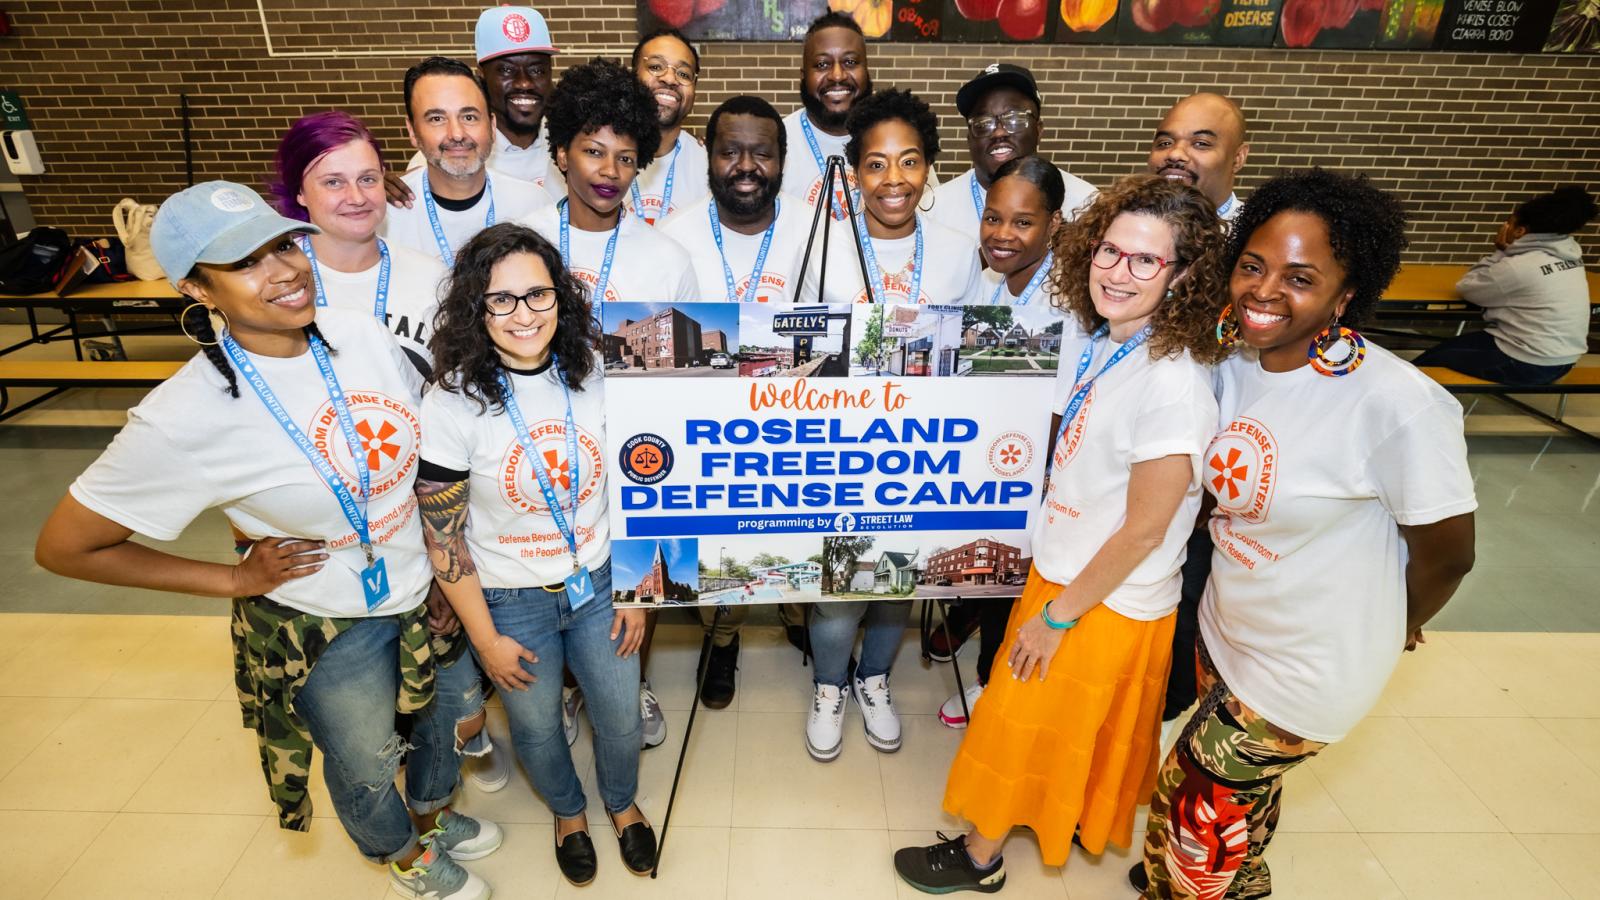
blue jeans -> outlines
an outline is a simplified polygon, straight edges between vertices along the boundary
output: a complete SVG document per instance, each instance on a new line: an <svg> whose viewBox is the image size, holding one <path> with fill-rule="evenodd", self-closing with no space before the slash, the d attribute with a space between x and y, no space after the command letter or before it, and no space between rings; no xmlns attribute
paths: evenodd
<svg viewBox="0 0 1600 900"><path fill-rule="evenodd" d="M563 668L570 669L583 692L593 731L599 793L608 813L625 812L635 801L642 744L640 702L640 665L638 653L623 659L615 655L624 635L609 639L613 619L611 565L609 561L591 572L595 597L574 612L566 591L550 592L541 587L484 590L484 595L496 629L532 651L539 661L522 665L538 679L526 690L500 691L518 757L537 790L557 818L573 818L585 812L586 800L562 727Z"/></svg>
<svg viewBox="0 0 1600 900"><path fill-rule="evenodd" d="M864 626L861 652L855 676L862 679L890 673L909 619L911 600L899 600L826 602L815 604L810 629L815 683L846 687L849 677L848 666L858 626Z"/></svg>
<svg viewBox="0 0 1600 900"><path fill-rule="evenodd" d="M417 834L394 780L403 755L406 763L405 790L411 809L422 815L447 807L458 785L460 760L454 745L454 724L473 703L466 690L452 681L466 675L459 665L439 670L435 701L414 715L410 743L395 733L396 703L399 690L399 621L394 615L362 619L335 639L320 656L293 706L306 723L323 758L324 774L335 810L348 835L367 858L380 863L400 859L416 846ZM482 706L481 690L476 695L476 706Z"/></svg>
<svg viewBox="0 0 1600 900"><path fill-rule="evenodd" d="M1490 333L1486 331L1477 331L1450 338L1425 351L1412 361L1416 367L1433 366L1445 367L1467 375L1506 385L1544 385L1553 382L1566 374L1573 365L1546 366L1527 363L1513 358L1501 350Z"/></svg>

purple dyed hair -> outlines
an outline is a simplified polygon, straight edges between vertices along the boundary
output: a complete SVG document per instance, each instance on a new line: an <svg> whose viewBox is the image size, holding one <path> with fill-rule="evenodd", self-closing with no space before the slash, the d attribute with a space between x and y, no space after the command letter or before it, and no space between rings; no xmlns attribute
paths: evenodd
<svg viewBox="0 0 1600 900"><path fill-rule="evenodd" d="M275 156L277 179L268 189L274 206L283 216L309 222L309 213L296 199L301 192L305 172L325 154L355 140L364 140L372 147L382 165L381 147L365 124L349 113L337 109L304 116L291 125L281 140Z"/></svg>

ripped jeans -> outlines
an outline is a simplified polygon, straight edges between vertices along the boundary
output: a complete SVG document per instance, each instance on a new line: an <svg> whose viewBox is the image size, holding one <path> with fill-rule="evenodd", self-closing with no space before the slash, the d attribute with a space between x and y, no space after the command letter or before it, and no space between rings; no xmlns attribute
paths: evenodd
<svg viewBox="0 0 1600 900"><path fill-rule="evenodd" d="M365 857L381 864L404 857L419 840L406 807L422 815L448 806L458 784L460 759L455 747L454 726L459 719L472 715L483 703L475 666L440 667L436 677L436 699L414 715L409 745L395 732L396 700L399 688L399 625L396 616L378 616L361 621L337 637L320 656L295 701L296 712L303 718L323 759L323 769L332 802L343 827ZM404 801L395 787L395 777L403 756L406 764Z"/></svg>

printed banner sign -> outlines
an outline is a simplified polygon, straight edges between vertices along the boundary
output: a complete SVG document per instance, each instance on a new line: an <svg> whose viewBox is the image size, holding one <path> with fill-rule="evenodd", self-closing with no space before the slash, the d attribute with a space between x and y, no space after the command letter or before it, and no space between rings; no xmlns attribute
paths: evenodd
<svg viewBox="0 0 1600 900"><path fill-rule="evenodd" d="M965 307L853 305L799 307L754 303L612 304L603 313L607 353L606 396L614 602L671 605L795 602L923 596L1016 596L1029 570L1029 531L1039 508L1060 329L1053 309L1014 307L1003 332L987 322L964 327ZM1019 367L978 365L1003 360Z"/></svg>

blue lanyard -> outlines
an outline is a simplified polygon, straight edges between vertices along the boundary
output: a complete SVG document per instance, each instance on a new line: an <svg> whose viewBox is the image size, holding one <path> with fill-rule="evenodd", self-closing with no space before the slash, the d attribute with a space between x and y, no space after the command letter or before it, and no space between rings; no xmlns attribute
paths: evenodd
<svg viewBox="0 0 1600 900"><path fill-rule="evenodd" d="M804 136L818 168L819 178L826 172L826 160L821 151L820 146L810 123L808 115L802 110L799 114L799 118ZM845 218L845 211L839 207L837 201L829 197L831 212L836 220ZM849 181L849 172L848 167L843 174L846 182L844 186L845 190L852 190ZM859 196L855 206L860 207Z"/></svg>
<svg viewBox="0 0 1600 900"><path fill-rule="evenodd" d="M1038 268L1025 287L1023 292L1011 306L1027 305L1030 301L1032 296L1038 289L1047 275L1053 259L1053 251L1047 251ZM1007 283L1006 279L1003 275L989 302L991 306L999 304L1002 292L1006 289Z"/></svg>
<svg viewBox="0 0 1600 900"><path fill-rule="evenodd" d="M450 247L440 222L436 205L431 190L427 169L424 167L421 178L421 187L425 207L442 260L448 268L454 266L454 252ZM484 225L485 229L495 224L496 219L495 204L491 181L486 171L484 191L489 201Z"/></svg>
<svg viewBox="0 0 1600 900"><path fill-rule="evenodd" d="M744 295L746 301L755 301L759 283L770 248L781 211L781 199L774 202L773 220L764 234ZM726 257L723 234L716 202L714 198L708 203L708 213L712 234L719 251L725 282L728 302L737 302L741 299L729 264Z"/></svg>
<svg viewBox="0 0 1600 900"><path fill-rule="evenodd" d="M920 303L924 256L924 242L923 225L920 216L915 216L915 248L912 262L913 280L909 299L911 303ZM864 212L859 218L860 231L863 238L862 247L870 271L877 272L879 282L884 284L884 292L887 293L887 280L877 260L873 239L868 232ZM870 302L885 302L877 299L872 287L869 283L866 287Z"/></svg>
<svg viewBox="0 0 1600 900"><path fill-rule="evenodd" d="M255 365L231 336L223 338L222 345L235 367L243 374L263 404L304 455L338 500L345 517L357 534L369 568L373 565L375 557L370 534L366 507L371 495L370 474L362 449L363 443L357 431L343 392L322 341L315 333L308 336L311 352L321 373L330 402L336 413L359 476L361 499L359 503L329 461L316 449L307 435L292 419Z"/></svg>
<svg viewBox="0 0 1600 900"><path fill-rule="evenodd" d="M389 289L391 269L391 255L385 243L380 237L377 241L381 259L373 313L378 322L386 325L386 307ZM316 291L315 305L319 307L329 306L311 238L308 234L303 240L302 247L310 263Z"/></svg>
<svg viewBox="0 0 1600 900"><path fill-rule="evenodd" d="M980 188L975 170L973 170L971 179L969 185L971 192L972 202L981 226L983 210L985 201L985 195Z"/></svg>
<svg viewBox="0 0 1600 900"><path fill-rule="evenodd" d="M618 220L607 243L596 286L592 292L591 299L598 317L599 304L604 301L619 235L625 210L619 209ZM559 216L559 247L562 261L570 269L574 266L570 252L570 226L568 200L564 198L558 202Z"/></svg>
<svg viewBox="0 0 1600 900"><path fill-rule="evenodd" d="M683 139L681 133L675 143L671 162L668 169L668 173L664 184L660 212L658 218L665 218L670 211L675 177L675 169L678 156L681 151ZM636 177L630 185L631 192L635 210L646 223L653 225L655 220L645 217L643 206L643 196Z"/></svg>
<svg viewBox="0 0 1600 900"><path fill-rule="evenodd" d="M1086 381L1082 380L1092 361L1097 342L1109 335L1109 324L1102 324L1091 337L1081 354L1074 378L1075 389L1063 413L1056 446L1061 446L1071 425L1097 379L1147 341L1151 333L1151 328L1148 324L1127 341L1121 344L1094 375Z"/></svg>
<svg viewBox="0 0 1600 900"><path fill-rule="evenodd" d="M573 524L576 520L579 503L581 471L577 454L576 430L569 388L556 358L552 354L552 368L563 389L566 400L565 429L569 475L569 497L572 509L571 522L563 509L542 459L533 441L515 398L513 386L503 370L498 375L504 398L504 407L514 429L516 437L528 457L553 520L572 552L574 573L579 570L577 537Z"/></svg>

